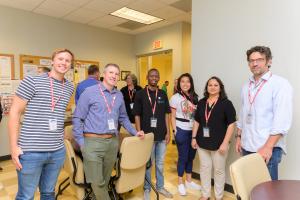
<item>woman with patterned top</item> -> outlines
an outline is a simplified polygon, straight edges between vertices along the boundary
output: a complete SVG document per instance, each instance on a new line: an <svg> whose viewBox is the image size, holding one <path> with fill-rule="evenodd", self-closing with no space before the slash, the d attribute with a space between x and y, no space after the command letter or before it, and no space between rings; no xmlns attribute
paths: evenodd
<svg viewBox="0 0 300 200"><path fill-rule="evenodd" d="M178 180L178 190L181 195L186 195L186 188L199 190L202 188L200 186L192 181L191 176L193 161L195 156L196 150L192 148L191 144L192 136L192 130L194 118L194 111L196 110L196 106L198 102L198 96L194 90L193 77L188 73L186 73L181 75L178 79L177 89L176 93L172 96L170 100L171 114L171 122L173 130L178 151L178 160L177 164ZM184 171L186 174L186 181L184 186L183 177Z"/></svg>

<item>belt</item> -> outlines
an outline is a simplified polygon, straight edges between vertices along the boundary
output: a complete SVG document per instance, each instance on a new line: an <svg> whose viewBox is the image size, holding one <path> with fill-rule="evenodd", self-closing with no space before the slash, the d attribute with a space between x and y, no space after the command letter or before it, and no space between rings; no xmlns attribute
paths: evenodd
<svg viewBox="0 0 300 200"><path fill-rule="evenodd" d="M176 117L176 120L183 122L190 122L190 120L182 118L180 118Z"/></svg>
<svg viewBox="0 0 300 200"><path fill-rule="evenodd" d="M83 133L84 137L88 137L99 138L105 138L106 139L111 138L115 136L115 134L111 133L102 134L92 133L84 133L84 135Z"/></svg>

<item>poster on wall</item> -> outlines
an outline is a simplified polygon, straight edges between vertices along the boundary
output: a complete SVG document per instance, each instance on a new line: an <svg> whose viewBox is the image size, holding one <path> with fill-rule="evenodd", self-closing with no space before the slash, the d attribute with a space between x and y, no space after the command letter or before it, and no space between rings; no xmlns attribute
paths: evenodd
<svg viewBox="0 0 300 200"><path fill-rule="evenodd" d="M69 71L65 74L65 78L69 81L72 82L74 82L74 69L72 69L68 70Z"/></svg>
<svg viewBox="0 0 300 200"><path fill-rule="evenodd" d="M7 56L0 56L0 80L11 80L12 76L11 78L11 67L12 63L11 62L11 58Z"/></svg>
<svg viewBox="0 0 300 200"><path fill-rule="evenodd" d="M23 77L25 77L29 75L33 76L37 75L37 71L38 67L37 65L29 64L23 64Z"/></svg>

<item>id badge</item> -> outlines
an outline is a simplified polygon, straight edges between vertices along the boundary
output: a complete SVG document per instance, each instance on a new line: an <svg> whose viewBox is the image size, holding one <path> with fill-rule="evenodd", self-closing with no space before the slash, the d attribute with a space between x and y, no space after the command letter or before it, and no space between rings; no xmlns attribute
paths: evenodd
<svg viewBox="0 0 300 200"><path fill-rule="evenodd" d="M57 120L55 119L49 119L49 130L52 131L57 131Z"/></svg>
<svg viewBox="0 0 300 200"><path fill-rule="evenodd" d="M246 118L246 122L247 124L251 124L252 122L253 117L251 113L248 113Z"/></svg>
<svg viewBox="0 0 300 200"><path fill-rule="evenodd" d="M203 136L206 137L210 137L210 134L209 127L203 127Z"/></svg>
<svg viewBox="0 0 300 200"><path fill-rule="evenodd" d="M133 109L134 103L130 103L130 108Z"/></svg>
<svg viewBox="0 0 300 200"><path fill-rule="evenodd" d="M108 119L108 126L109 130L115 130L116 129L115 124L113 119Z"/></svg>
<svg viewBox="0 0 300 200"><path fill-rule="evenodd" d="M152 128L156 128L157 126L157 119L153 117L151 119L151 123L150 123Z"/></svg>

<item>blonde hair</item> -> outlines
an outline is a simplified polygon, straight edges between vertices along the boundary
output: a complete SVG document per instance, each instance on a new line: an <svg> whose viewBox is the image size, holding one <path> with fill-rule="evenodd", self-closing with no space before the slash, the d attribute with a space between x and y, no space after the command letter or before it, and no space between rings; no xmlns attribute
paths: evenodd
<svg viewBox="0 0 300 200"><path fill-rule="evenodd" d="M72 57L72 63L74 60L74 55L70 50L66 49L59 49L55 50L52 54L52 58L51 56L52 62L58 53L59 54L65 52L69 53Z"/></svg>

